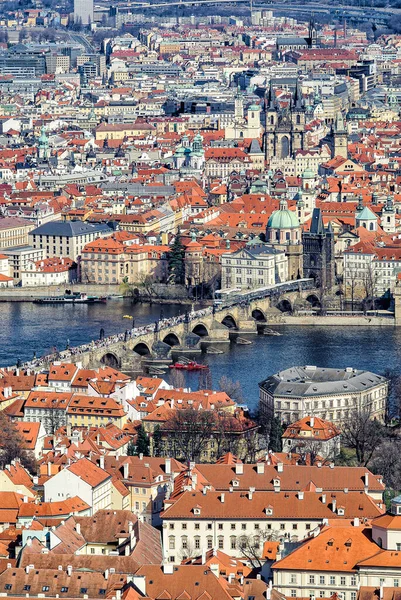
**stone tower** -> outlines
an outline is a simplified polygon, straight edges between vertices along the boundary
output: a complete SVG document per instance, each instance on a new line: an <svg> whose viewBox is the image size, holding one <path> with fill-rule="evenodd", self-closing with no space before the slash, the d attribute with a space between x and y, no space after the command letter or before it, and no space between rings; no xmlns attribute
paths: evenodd
<svg viewBox="0 0 401 600"><path fill-rule="evenodd" d="M316 286L329 290L334 286L335 274L334 234L330 225L325 230L323 222L320 208L314 208L312 215L312 220L310 230L303 232L302 236L303 248L303 277L314 279Z"/></svg>
<svg viewBox="0 0 401 600"><path fill-rule="evenodd" d="M333 157L340 156L344 158L348 158L348 134L344 122L343 116L340 111L337 115L336 120L334 125L333 136Z"/></svg>

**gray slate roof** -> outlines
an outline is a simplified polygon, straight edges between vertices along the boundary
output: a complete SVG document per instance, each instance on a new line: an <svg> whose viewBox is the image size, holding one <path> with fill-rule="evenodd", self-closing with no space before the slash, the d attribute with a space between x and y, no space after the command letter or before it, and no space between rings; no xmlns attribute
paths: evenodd
<svg viewBox="0 0 401 600"><path fill-rule="evenodd" d="M365 391L380 384L385 382L386 378L367 371L357 370L350 368L343 369L327 368L323 368L312 366L295 366L277 373L268 378L260 383L259 386L276 396L293 397L314 397L323 395L340 394L346 394Z"/></svg>
<svg viewBox="0 0 401 600"><path fill-rule="evenodd" d="M108 225L103 223L90 223L78 220L76 221L51 221L46 223L31 231L29 235L61 236L59 237L75 237L95 233L102 234L113 233L114 229Z"/></svg>

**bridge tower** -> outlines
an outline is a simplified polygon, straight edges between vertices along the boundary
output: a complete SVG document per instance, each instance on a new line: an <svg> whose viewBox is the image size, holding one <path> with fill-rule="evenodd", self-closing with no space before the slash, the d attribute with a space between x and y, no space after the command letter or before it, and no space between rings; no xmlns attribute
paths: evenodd
<svg viewBox="0 0 401 600"><path fill-rule="evenodd" d="M393 294L394 302L394 308L395 326L401 326L401 273L399 273L397 277L396 285L395 285Z"/></svg>

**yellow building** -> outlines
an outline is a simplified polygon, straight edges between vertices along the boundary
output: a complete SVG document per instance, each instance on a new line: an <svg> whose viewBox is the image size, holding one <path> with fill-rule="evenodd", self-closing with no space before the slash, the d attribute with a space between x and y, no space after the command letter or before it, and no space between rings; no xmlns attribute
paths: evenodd
<svg viewBox="0 0 401 600"><path fill-rule="evenodd" d="M125 411L121 405L111 398L74 394L68 406L67 413L67 425L71 425L71 427L86 427L107 425L110 421L120 428L125 425L127 418Z"/></svg>

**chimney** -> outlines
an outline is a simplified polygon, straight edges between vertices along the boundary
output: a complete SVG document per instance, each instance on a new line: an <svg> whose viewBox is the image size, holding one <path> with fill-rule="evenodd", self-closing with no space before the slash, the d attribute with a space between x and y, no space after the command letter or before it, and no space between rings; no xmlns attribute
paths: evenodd
<svg viewBox="0 0 401 600"><path fill-rule="evenodd" d="M104 573L104 577L106 581L107 579L108 581L109 571L107 568Z"/></svg>
<svg viewBox="0 0 401 600"><path fill-rule="evenodd" d="M242 475L243 473L243 464L242 462L240 463L236 463L235 468L235 473L238 475Z"/></svg>
<svg viewBox="0 0 401 600"><path fill-rule="evenodd" d="M128 524L128 529L129 533L131 533L133 529L133 523L130 521Z"/></svg>
<svg viewBox="0 0 401 600"><path fill-rule="evenodd" d="M139 455L139 459L142 460L143 460L143 453L140 453Z"/></svg>
<svg viewBox="0 0 401 600"><path fill-rule="evenodd" d="M225 499L225 494L223 493L221 493L220 497L221 503L224 503Z"/></svg>
<svg viewBox="0 0 401 600"><path fill-rule="evenodd" d="M360 521L358 517L355 517L353 521L354 528L355 527L359 527L360 525Z"/></svg>
<svg viewBox="0 0 401 600"><path fill-rule="evenodd" d="M27 546L31 546L32 544L32 538L30 537L28 537L26 543Z"/></svg>
<svg viewBox="0 0 401 600"><path fill-rule="evenodd" d="M29 574L30 570L30 565L26 565L25 570L26 574Z"/></svg>
<svg viewBox="0 0 401 600"><path fill-rule="evenodd" d="M321 500L322 502L322 504L326 504L326 494L322 494Z"/></svg>
<svg viewBox="0 0 401 600"><path fill-rule="evenodd" d="M282 471L283 473L283 463L279 462L281 463L277 463L277 472L281 473Z"/></svg>
<svg viewBox="0 0 401 600"><path fill-rule="evenodd" d="M310 427L313 428L314 426L314 416L311 416L310 419Z"/></svg>
<svg viewBox="0 0 401 600"><path fill-rule="evenodd" d="M129 463L127 462L123 464L124 475L124 479L128 479L129 475Z"/></svg>
<svg viewBox="0 0 401 600"><path fill-rule="evenodd" d="M384 585L382 581L380 584L380 590L379 597L380 595L380 600L383 600L384 594Z"/></svg>
<svg viewBox="0 0 401 600"><path fill-rule="evenodd" d="M121 600L121 591L122 590L118 589L116 591L116 600Z"/></svg>
<svg viewBox="0 0 401 600"><path fill-rule="evenodd" d="M298 494L298 498L299 500L303 500L304 498L304 493L303 491L299 491Z"/></svg>
<svg viewBox="0 0 401 600"><path fill-rule="evenodd" d="M78 535L82 534L81 533L81 527L79 522L77 522L75 528Z"/></svg>
<svg viewBox="0 0 401 600"><path fill-rule="evenodd" d="M47 464L47 474L50 478L52 474L51 470L52 472L52 465L49 461Z"/></svg>
<svg viewBox="0 0 401 600"><path fill-rule="evenodd" d="M204 548L202 551L201 561L202 559L202 564L205 564L206 562L206 551Z"/></svg>
<svg viewBox="0 0 401 600"><path fill-rule="evenodd" d="M214 563L210 564L210 569L213 574L214 574L218 579L220 575L219 568L219 564L217 563Z"/></svg>
<svg viewBox="0 0 401 600"><path fill-rule="evenodd" d="M336 498L334 498L336 497L332 498L332 510L334 514L336 511Z"/></svg>
<svg viewBox="0 0 401 600"><path fill-rule="evenodd" d="M100 455L99 462L99 467L104 470L105 466L105 462L103 454L101 457Z"/></svg>
<svg viewBox="0 0 401 600"><path fill-rule="evenodd" d="M230 573L228 577L228 583L231 584L232 584L232 583L234 579L234 573Z"/></svg>
<svg viewBox="0 0 401 600"><path fill-rule="evenodd" d="M369 485L369 473L367 472L365 472L364 479L364 484L367 489Z"/></svg>
<svg viewBox="0 0 401 600"><path fill-rule="evenodd" d="M125 556L129 556L130 554L130 546L127 544L125 547Z"/></svg>
<svg viewBox="0 0 401 600"><path fill-rule="evenodd" d="M257 473L260 474L264 474L265 468L264 462L260 462L258 463L257 464Z"/></svg>
<svg viewBox="0 0 401 600"><path fill-rule="evenodd" d="M72 567L73 566L69 565L67 567L67 575L70 576L72 575Z"/></svg>
<svg viewBox="0 0 401 600"><path fill-rule="evenodd" d="M165 461L165 473L168 475L172 474L171 473L171 458L166 458Z"/></svg>
<svg viewBox="0 0 401 600"><path fill-rule="evenodd" d="M24 503L28 503L28 496L24 495L23 497L23 501Z"/></svg>

